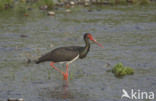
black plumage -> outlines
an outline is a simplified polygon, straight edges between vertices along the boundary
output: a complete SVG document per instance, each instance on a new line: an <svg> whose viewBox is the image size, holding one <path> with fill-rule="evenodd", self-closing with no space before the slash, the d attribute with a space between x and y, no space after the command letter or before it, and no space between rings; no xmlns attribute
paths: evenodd
<svg viewBox="0 0 156 101"><path fill-rule="evenodd" d="M86 42L85 46L75 46L63 47L57 48L46 54L40 57L36 62L37 64L43 62L47 61L58 62L64 62L71 61L76 57L79 55L80 60L81 59L85 57L86 57L87 53L88 53L90 48L90 44L88 39L90 38L88 37L87 37L89 33L86 33L84 36L85 44Z"/></svg>

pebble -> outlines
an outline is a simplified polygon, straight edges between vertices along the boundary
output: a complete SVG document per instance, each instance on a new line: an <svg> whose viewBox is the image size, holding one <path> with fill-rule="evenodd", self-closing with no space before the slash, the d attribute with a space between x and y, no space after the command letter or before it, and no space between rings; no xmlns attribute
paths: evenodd
<svg viewBox="0 0 156 101"><path fill-rule="evenodd" d="M27 35L21 34L20 37L22 38L29 37Z"/></svg>
<svg viewBox="0 0 156 101"><path fill-rule="evenodd" d="M9 98L8 101L24 101L24 99L22 98L16 99L18 98Z"/></svg>
<svg viewBox="0 0 156 101"><path fill-rule="evenodd" d="M50 16L54 16L55 14L55 12L51 11L49 11L48 14Z"/></svg>
<svg viewBox="0 0 156 101"><path fill-rule="evenodd" d="M75 5L75 2L73 1L70 2L71 5Z"/></svg>
<svg viewBox="0 0 156 101"><path fill-rule="evenodd" d="M39 9L42 10L47 10L48 8L48 6L46 5L42 5L44 6L40 6Z"/></svg>
<svg viewBox="0 0 156 101"><path fill-rule="evenodd" d="M65 12L70 13L72 11L70 9L66 9Z"/></svg>

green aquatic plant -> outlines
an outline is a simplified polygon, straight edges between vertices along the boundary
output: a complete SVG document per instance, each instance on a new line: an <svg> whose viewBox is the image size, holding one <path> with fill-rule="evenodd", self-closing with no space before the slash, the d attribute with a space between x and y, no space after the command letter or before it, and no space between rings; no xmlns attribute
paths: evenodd
<svg viewBox="0 0 156 101"><path fill-rule="evenodd" d="M53 0L40 0L37 2L37 6L42 7L40 6L45 6L45 5L49 8L47 9L52 9L54 5L54 4Z"/></svg>
<svg viewBox="0 0 156 101"><path fill-rule="evenodd" d="M127 75L131 75L134 74L134 70L130 67L126 67L121 63L119 63L115 65L112 70L112 74L113 72L115 76L118 77L122 77Z"/></svg>
<svg viewBox="0 0 156 101"><path fill-rule="evenodd" d="M130 67L126 67L125 66L127 75L131 75L134 74L134 70Z"/></svg>

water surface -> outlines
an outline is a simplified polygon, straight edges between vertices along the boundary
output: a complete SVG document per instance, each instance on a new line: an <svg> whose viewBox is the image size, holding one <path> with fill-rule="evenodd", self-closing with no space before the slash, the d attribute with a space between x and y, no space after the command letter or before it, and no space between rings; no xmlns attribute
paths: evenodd
<svg viewBox="0 0 156 101"><path fill-rule="evenodd" d="M27 101L77 101L119 101L122 93L121 90L125 88L128 92L131 89L140 89L144 91L152 91L156 92L156 45L156 6L108 6L100 8L98 7L86 8L80 7L72 8L72 13L65 13L63 8L56 11L56 16L48 16L43 12L38 11L38 12L33 11L33 13L27 17L22 16L9 11L0 13L0 85L0 101L6 101L7 98L23 98ZM83 36L84 32L89 32L105 47L103 49L92 43L88 56L82 60L78 60L70 65L70 75L69 86L67 90L64 90L63 86L62 76L50 67L48 63L43 63L39 65L33 64L26 64L27 57L28 58L34 59L43 54L57 47L73 45L84 45ZM134 76L127 76L121 79L116 78L111 72L105 72L118 62L122 62L123 64L134 68L135 72ZM62 65L57 64L57 66L63 69Z"/></svg>

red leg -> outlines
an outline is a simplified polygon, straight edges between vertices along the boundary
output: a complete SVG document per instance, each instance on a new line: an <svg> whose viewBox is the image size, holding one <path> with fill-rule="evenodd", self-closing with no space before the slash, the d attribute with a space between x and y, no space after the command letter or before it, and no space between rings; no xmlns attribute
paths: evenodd
<svg viewBox="0 0 156 101"><path fill-rule="evenodd" d="M64 75L62 76L64 76L64 80L68 80L68 64L66 64L66 71Z"/></svg>
<svg viewBox="0 0 156 101"><path fill-rule="evenodd" d="M61 70L54 66L55 63L53 62L51 62L50 65L52 67L63 75L65 74L65 73L61 71Z"/></svg>
<svg viewBox="0 0 156 101"><path fill-rule="evenodd" d="M65 73L61 71L61 70L54 66L55 63L53 62L51 62L50 65L52 67L63 75L64 79L64 80L68 80L68 64L66 64L66 72Z"/></svg>

